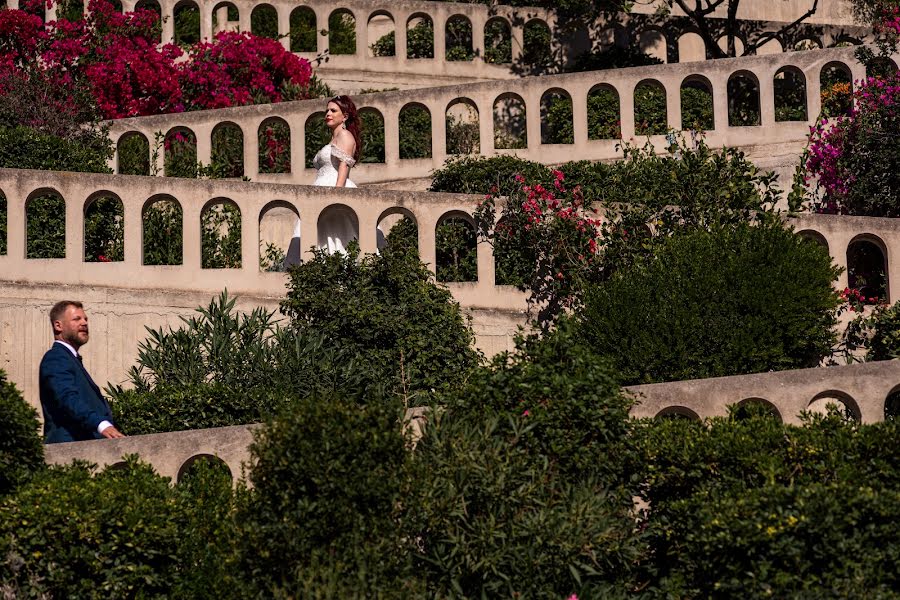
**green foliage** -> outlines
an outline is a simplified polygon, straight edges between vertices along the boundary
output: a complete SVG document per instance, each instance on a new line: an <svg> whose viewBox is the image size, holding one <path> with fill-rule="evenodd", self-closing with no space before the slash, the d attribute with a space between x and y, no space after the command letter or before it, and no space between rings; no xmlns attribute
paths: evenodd
<svg viewBox="0 0 900 600"><path fill-rule="evenodd" d="M287 123L280 119L273 119L266 122L259 128L258 135L259 159L259 173L291 173L291 138L290 129Z"/></svg>
<svg viewBox="0 0 900 600"><path fill-rule="evenodd" d="M467 220L461 217L450 217L442 221L436 229L436 277L439 282L456 282L477 281L477 243L475 227Z"/></svg>
<svg viewBox="0 0 900 600"><path fill-rule="evenodd" d="M109 173L108 161L113 153L111 142L104 132L86 130L84 134L73 139L59 136L23 126L6 127L0 125L0 167L7 168L86 172Z"/></svg>
<svg viewBox="0 0 900 600"><path fill-rule="evenodd" d="M109 196L100 196L93 200L85 212L84 233L84 262L115 262L124 260L124 208L122 203L118 198Z"/></svg>
<svg viewBox="0 0 900 600"><path fill-rule="evenodd" d="M786 121L807 121L806 90L804 75L790 71L784 71L777 74L774 80L775 106L775 118L777 122Z"/></svg>
<svg viewBox="0 0 900 600"><path fill-rule="evenodd" d="M448 111L446 115L446 152L450 155L476 154L480 152L480 130L477 112L473 107L466 105L469 115L456 117Z"/></svg>
<svg viewBox="0 0 900 600"><path fill-rule="evenodd" d="M759 87L749 76L741 75L730 77L728 84L728 110L729 126L759 126L761 121Z"/></svg>
<svg viewBox="0 0 900 600"><path fill-rule="evenodd" d="M329 49L330 54L337 55L356 54L356 21L350 12L345 10L339 10L332 13L329 18L328 25Z"/></svg>
<svg viewBox="0 0 900 600"><path fill-rule="evenodd" d="M432 21L428 19L423 19L414 26L407 29L407 58L411 59L420 58L434 58L434 30Z"/></svg>
<svg viewBox="0 0 900 600"><path fill-rule="evenodd" d="M460 16L454 16L449 19L446 24L446 61L470 61L476 56L473 49L472 30L472 24L466 17Z"/></svg>
<svg viewBox="0 0 900 600"><path fill-rule="evenodd" d="M233 202L223 201L207 207L201 214L201 262L202 268L241 268L241 215L240 210Z"/></svg>
<svg viewBox="0 0 900 600"><path fill-rule="evenodd" d="M512 62L512 38L509 25L503 20L499 19L495 19L488 22L485 28L485 47L484 62L491 64L508 64Z"/></svg>
<svg viewBox="0 0 900 600"><path fill-rule="evenodd" d="M197 147L195 134L191 131L177 131L166 134L164 142L164 174L168 177L196 178L198 174Z"/></svg>
<svg viewBox="0 0 900 600"><path fill-rule="evenodd" d="M644 52L632 46L622 47L615 45L614 46L596 51L585 52L577 57L571 67L565 70L576 72L613 69L663 64L663 61Z"/></svg>
<svg viewBox="0 0 900 600"><path fill-rule="evenodd" d="M30 199L26 204L26 258L65 258L65 216L66 212L64 199L54 194L47 194Z"/></svg>
<svg viewBox="0 0 900 600"><path fill-rule="evenodd" d="M608 367L569 341L554 345L534 345L534 341L520 340L518 353L498 356L490 366L476 371L464 389L445 399L445 407L434 412L412 457L416 478L409 501L409 537L420 541L416 567L427 577L429 590L439 597L566 597L573 592L582 597L618 597L634 572L634 564L642 552L641 535L635 535L630 491L621 485L624 479L622 444L627 436L629 400L621 393Z"/></svg>
<svg viewBox="0 0 900 600"><path fill-rule="evenodd" d="M395 45L396 47L395 34L393 30L381 37L369 46L374 57L394 57L396 53Z"/></svg>
<svg viewBox="0 0 900 600"><path fill-rule="evenodd" d="M291 270L287 296L280 307L295 327L317 331L332 343L354 350L360 364L368 364L373 371L382 373L383 381L403 396L410 405L420 402L422 394L458 386L480 359L471 346L473 337L449 291L434 284L428 271L415 254L390 245L378 255L360 258L356 252L328 255L323 251L316 251L314 259Z"/></svg>
<svg viewBox="0 0 900 600"><path fill-rule="evenodd" d="M188 47L200 41L200 12L196 5L187 4L178 7L174 12L174 39L175 43L184 48Z"/></svg>
<svg viewBox="0 0 900 600"><path fill-rule="evenodd" d="M270 5L260 5L253 8L251 15L251 31L254 35L274 39L279 39L278 24L278 16L274 7Z"/></svg>
<svg viewBox="0 0 900 600"><path fill-rule="evenodd" d="M844 342L849 358L853 361L854 355L850 352L865 348L864 360L869 361L892 360L900 357L900 302L890 306L879 304L867 315L861 315L849 323L844 333Z"/></svg>
<svg viewBox="0 0 900 600"><path fill-rule="evenodd" d="M432 154L432 126L431 115L426 107L419 105L412 105L402 108L399 116L400 154L400 159L430 158Z"/></svg>
<svg viewBox="0 0 900 600"><path fill-rule="evenodd" d="M307 7L299 7L291 11L290 18L290 50L293 52L317 52L317 42L316 17L314 11Z"/></svg>
<svg viewBox="0 0 900 600"><path fill-rule="evenodd" d="M607 88L601 88L590 92L588 96L588 139L616 139L621 138L620 103L618 95L614 90Z"/></svg>
<svg viewBox="0 0 900 600"><path fill-rule="evenodd" d="M687 86L681 88L681 111L682 117L681 126L683 130L691 129L701 131L705 131L714 129L713 97L710 91L705 87L691 87Z"/></svg>
<svg viewBox="0 0 900 600"><path fill-rule="evenodd" d="M401 430L402 411L396 402L373 401L362 405L333 397L312 397L299 400L289 412L256 433L251 452L255 465L249 477L253 487L237 518L242 525L240 552L243 569L266 597L404 597L415 596L409 588L415 583L409 567L408 538L404 539L396 521L407 500L404 477L409 454Z"/></svg>
<svg viewBox="0 0 900 600"><path fill-rule="evenodd" d="M384 120L381 114L375 110L368 110L364 109L360 111L361 133L361 142L362 146L360 154L360 163L385 163L385 133Z"/></svg>
<svg viewBox="0 0 900 600"><path fill-rule="evenodd" d="M57 3L57 19L64 19L74 23L75 22L84 20L84 3L79 0L64 0Z"/></svg>
<svg viewBox="0 0 900 600"><path fill-rule="evenodd" d="M572 104L571 98L563 94L555 93L545 99L547 109L543 111L541 143L546 144L574 144L574 130Z"/></svg>
<svg viewBox="0 0 900 600"><path fill-rule="evenodd" d="M30 480L33 474L44 467L44 452L37 413L24 399L14 384L8 380L4 371L0 370L0 498L12 492L18 487Z"/></svg>
<svg viewBox="0 0 900 600"><path fill-rule="evenodd" d="M238 126L231 124L225 124L214 129L211 138L211 170L213 174L212 178L240 178L244 176L244 153L243 134ZM262 170L269 168L270 164L267 160L260 160L260 172L269 172ZM290 151L288 146L287 153L289 159ZM288 172L290 167L288 162Z"/></svg>
<svg viewBox="0 0 900 600"><path fill-rule="evenodd" d="M839 302L831 284L839 273L824 248L800 237L777 223L755 225L743 224L706 231L701 229L674 236L660 245L653 255L615 273L611 279L588 291L584 313L577 320L586 344L600 355L612 361L626 383L646 383L712 377L816 366L834 345L835 310Z"/></svg>
<svg viewBox="0 0 900 600"><path fill-rule="evenodd" d="M144 210L143 219L144 244L143 253L143 265L178 265L182 263L183 212L180 205L175 200L158 200Z"/></svg>
<svg viewBox="0 0 900 600"><path fill-rule="evenodd" d="M324 113L316 113L307 118L305 129L305 164L306 168L313 168L313 161L319 150L330 142L332 134L324 122Z"/></svg>
<svg viewBox="0 0 900 600"><path fill-rule="evenodd" d="M553 59L551 51L551 33L549 28L544 22L534 19L525 24L523 32L524 48L523 46L522 62L533 70L538 71L545 69L551 65Z"/></svg>
<svg viewBox="0 0 900 600"><path fill-rule="evenodd" d="M442 168L435 171L429 191L478 194L487 194L496 185L500 195L509 195L517 185L513 177L518 173L523 174L529 181L551 179L550 170L542 164L507 155L488 157L459 156L447 160Z"/></svg>
<svg viewBox="0 0 900 600"><path fill-rule="evenodd" d="M635 134L640 135L657 135L664 134L668 131L665 89L661 85L646 83L638 86L634 93L634 110Z"/></svg>
<svg viewBox="0 0 900 600"><path fill-rule="evenodd" d="M131 135L121 138L118 145L118 173L126 175L140 175L149 176L151 173L150 162L150 151L148 139L141 135ZM216 133L214 132L213 136L215 140ZM215 141L214 143L214 153L215 151Z"/></svg>

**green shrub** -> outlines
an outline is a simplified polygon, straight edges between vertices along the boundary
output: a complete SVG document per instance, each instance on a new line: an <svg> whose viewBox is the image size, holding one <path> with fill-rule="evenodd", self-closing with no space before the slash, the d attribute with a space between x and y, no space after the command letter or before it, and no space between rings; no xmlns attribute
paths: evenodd
<svg viewBox="0 0 900 600"><path fill-rule="evenodd" d="M107 163L113 154L112 144L105 132L97 132L86 130L83 135L73 138L62 137L23 126L0 126L0 167L7 168L106 173L111 172Z"/></svg>
<svg viewBox="0 0 900 600"><path fill-rule="evenodd" d="M634 93L634 111L635 131L636 135L645 136L665 134L668 129L666 96L664 87L654 83L639 84Z"/></svg>
<svg viewBox="0 0 900 600"><path fill-rule="evenodd" d="M328 255L323 251L317 251L314 259L291 270L287 296L281 305L282 312L290 318L294 327L319 333L331 343L353 351L361 362L370 365L375 372L382 373L383 381L415 403L421 394L458 385L479 361L479 356L472 348L473 336L450 292L432 283L430 273L415 254L389 246L378 255L360 258L356 252Z"/></svg>
<svg viewBox="0 0 900 600"><path fill-rule="evenodd" d="M257 584L263 597L403 597L402 590L416 585L409 567L409 539L404 539L397 523L407 499L404 484L408 454L401 428L402 410L397 402L375 401L362 405L331 397L309 397L298 401L289 412L257 432L251 449L254 465L249 478L253 486L237 517L242 525L240 547L243 571Z"/></svg>
<svg viewBox="0 0 900 600"><path fill-rule="evenodd" d="M38 417L36 412L24 399L14 384L8 381L5 372L0 370L0 442L0 497L5 496L30 479L33 473L44 467L44 452Z"/></svg>
<svg viewBox="0 0 900 600"><path fill-rule="evenodd" d="M663 61L646 53L639 49L631 46L623 47L615 45L609 48L585 52L578 56L573 63L566 71L574 72L613 69L663 64Z"/></svg>
<svg viewBox="0 0 900 600"><path fill-rule="evenodd" d="M464 282L477 281L477 243L475 227L467 220L459 217L450 217L442 221L436 228L436 277L438 282Z"/></svg>
<svg viewBox="0 0 900 600"><path fill-rule="evenodd" d="M488 22L485 28L485 48L484 59L486 63L493 64L508 64L512 62L512 38L509 26L503 20L497 19Z"/></svg>
<svg viewBox="0 0 900 600"><path fill-rule="evenodd" d="M588 139L616 139L621 138L620 101L616 91L609 89L592 90L588 96Z"/></svg>
<svg viewBox="0 0 900 600"><path fill-rule="evenodd" d="M291 11L290 18L290 50L293 52L317 52L317 42L316 17L314 11L307 7L301 7Z"/></svg>
<svg viewBox="0 0 900 600"><path fill-rule="evenodd" d="M430 112L425 107L418 105L412 105L402 109L399 116L400 154L400 159L430 158L432 154L432 124Z"/></svg>
<svg viewBox="0 0 900 600"><path fill-rule="evenodd" d="M891 306L879 305L867 316L861 315L851 322L844 334L844 340L848 351L866 348L865 361L871 361L892 360L900 357L900 302Z"/></svg>
<svg viewBox="0 0 900 600"><path fill-rule="evenodd" d="M413 27L407 29L407 58L413 59L418 58L434 58L434 33L432 20L424 19Z"/></svg>
<svg viewBox="0 0 900 600"><path fill-rule="evenodd" d="M336 11L331 14L328 21L329 50L331 54L338 55L355 54L356 50L356 23L354 18L349 11Z"/></svg>
<svg viewBox="0 0 900 600"><path fill-rule="evenodd" d="M51 193L29 199L26 205L26 258L39 258L43 259L66 258L65 236L66 208L65 201L58 195Z"/></svg>
<svg viewBox="0 0 900 600"><path fill-rule="evenodd" d="M183 212L181 207L177 202L170 200L159 200L146 208L142 217L144 234L143 265L181 265L183 257L183 246L182 242L183 232Z"/></svg>
<svg viewBox="0 0 900 600"><path fill-rule="evenodd" d="M130 135L122 138L118 145L118 164L117 173L127 175L138 175L149 176L151 173L150 158L150 150L149 143L146 138L141 135Z"/></svg>
<svg viewBox="0 0 900 600"><path fill-rule="evenodd" d="M361 133L361 142L362 146L360 154L360 163L385 163L385 129L383 116L377 110L368 110L364 109L360 111Z"/></svg>
<svg viewBox="0 0 900 600"><path fill-rule="evenodd" d="M395 56L396 50L395 31L390 31L371 44L369 47L374 57L391 57Z"/></svg>
<svg viewBox="0 0 900 600"><path fill-rule="evenodd" d="M608 281L588 290L585 309L577 323L586 344L601 356L609 357L627 383L644 383L712 377L816 366L830 351L835 339L833 329L838 298L831 286L838 272L826 250L776 223L753 226L745 223L711 230L695 230L667 239L653 255L619 271Z"/></svg>
<svg viewBox="0 0 900 600"><path fill-rule="evenodd" d="M241 216L240 209L231 202L225 201L207 207L201 214L201 268L240 268L242 255L241 240Z"/></svg>
<svg viewBox="0 0 900 600"><path fill-rule="evenodd" d="M545 144L574 144L574 131L572 101L570 97L560 94L553 94L548 98L546 110L542 120L542 137L541 142Z"/></svg>
<svg viewBox="0 0 900 600"><path fill-rule="evenodd" d="M681 112L682 116L681 125L682 129L704 130L710 130L714 129L713 97L710 91L704 87L681 87Z"/></svg>
<svg viewBox="0 0 900 600"><path fill-rule="evenodd" d="M122 203L119 199L109 196L101 196L92 201L85 212L84 233L85 238L84 245L85 262L114 262L124 260L124 208Z"/></svg>
<svg viewBox="0 0 900 600"><path fill-rule="evenodd" d="M520 172L529 180L548 180L552 177L548 168L541 164L511 156L481 157L462 156L448 159L442 168L434 172L429 191L440 192L487 194L495 185L501 195L508 195L517 185L513 177Z"/></svg>

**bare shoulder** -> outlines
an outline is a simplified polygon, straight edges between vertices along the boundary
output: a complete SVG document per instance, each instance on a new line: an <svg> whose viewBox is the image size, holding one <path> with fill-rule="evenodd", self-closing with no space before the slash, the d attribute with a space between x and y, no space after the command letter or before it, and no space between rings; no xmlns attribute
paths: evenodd
<svg viewBox="0 0 900 600"><path fill-rule="evenodd" d="M353 136L348 130L340 130L335 138L334 143L337 147L346 153L352 155L357 147Z"/></svg>

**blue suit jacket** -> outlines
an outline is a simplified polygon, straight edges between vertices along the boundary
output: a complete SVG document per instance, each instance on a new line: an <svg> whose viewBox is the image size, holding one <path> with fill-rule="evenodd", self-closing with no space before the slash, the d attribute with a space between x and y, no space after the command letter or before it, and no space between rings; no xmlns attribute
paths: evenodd
<svg viewBox="0 0 900 600"><path fill-rule="evenodd" d="M103 437L97 431L97 426L104 420L112 422L111 410L98 387L93 381L79 360L64 346L54 342L41 361L39 372L39 390L44 419L45 443L52 443L99 439Z"/></svg>

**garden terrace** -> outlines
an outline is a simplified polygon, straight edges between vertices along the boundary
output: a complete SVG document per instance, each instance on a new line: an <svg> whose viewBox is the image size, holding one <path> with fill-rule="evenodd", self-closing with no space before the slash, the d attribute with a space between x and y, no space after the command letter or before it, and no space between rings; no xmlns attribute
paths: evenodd
<svg viewBox="0 0 900 600"><path fill-rule="evenodd" d="M763 404L777 419L796 424L802 411L821 411L830 403L846 409L850 416L865 423L877 422L896 412L900 378L900 360L837 367L817 368L627 387L639 402L631 411L634 417L675 416L696 419L728 415L729 406L750 403ZM193 462L201 458L215 457L227 466L233 477L238 476L249 459L249 445L253 425L135 436L122 439L66 443L46 446L46 461L51 464L66 464L78 458L103 466L122 464L124 455L135 453L148 462L161 474L177 481ZM422 428L421 413L410 415L415 428Z"/></svg>
<svg viewBox="0 0 900 600"><path fill-rule="evenodd" d="M450 156L467 153L491 156L505 153L544 163L560 163L571 160L606 160L621 157L621 140L640 142L646 134L658 149L664 148L667 129L691 129L701 122L710 147L732 146L753 149L763 158L772 154L768 148L777 147L791 155L791 164L805 145L810 126L821 112L823 80L856 81L865 78L865 68L855 58L853 48L838 48L694 63L673 64L477 83L412 91L388 92L358 96L357 101L362 114L369 113L361 163L353 171L353 179L360 184L426 178ZM242 139L243 175L260 182L303 183L315 179L310 160L328 138L322 122L324 107L323 100L302 101L124 119L111 122L110 135L118 150L111 166L118 172L164 175L176 139L189 162L209 164L216 151L216 137L223 128L231 128L231 137ZM280 143L291 150L281 165L274 169L265 144L277 128ZM124 156L138 156L146 166L155 157L155 164L139 173L123 164ZM409 122L410 111L417 111L418 117ZM172 142L163 144L157 134ZM682 111L690 100L691 111Z"/></svg>

